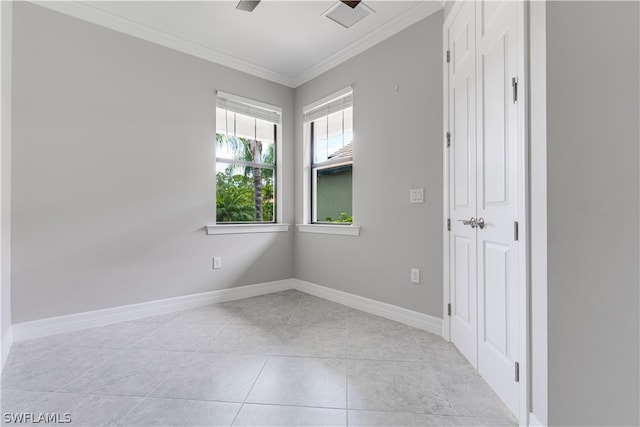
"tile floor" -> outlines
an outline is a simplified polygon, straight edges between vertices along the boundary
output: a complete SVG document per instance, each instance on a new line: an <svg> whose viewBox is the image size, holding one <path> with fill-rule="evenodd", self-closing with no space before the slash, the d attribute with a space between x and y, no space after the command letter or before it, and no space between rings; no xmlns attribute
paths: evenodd
<svg viewBox="0 0 640 427"><path fill-rule="evenodd" d="M154 317L16 343L12 349L2 377L2 411L4 424L8 413L69 413L73 426L232 426L358 426L515 425L516 421L493 392L453 346L435 335L296 291L292 290Z"/></svg>

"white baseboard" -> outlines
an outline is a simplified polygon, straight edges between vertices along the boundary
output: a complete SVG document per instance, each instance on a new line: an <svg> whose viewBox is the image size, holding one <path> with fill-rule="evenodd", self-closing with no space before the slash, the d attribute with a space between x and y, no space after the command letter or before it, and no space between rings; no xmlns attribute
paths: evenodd
<svg viewBox="0 0 640 427"><path fill-rule="evenodd" d="M294 288L300 291L369 313L383 317L442 336L443 326L443 320L438 318L396 306L326 287L297 279L293 279L294 283Z"/></svg>
<svg viewBox="0 0 640 427"><path fill-rule="evenodd" d="M226 301L239 299L287 290L294 289L350 307L387 318L414 327L440 335L442 334L442 319L437 318L400 307L296 279L289 279L278 281L237 287L129 305L19 323L12 325L12 336L7 337L8 345L2 342L2 361L5 361L12 342L14 342L100 326L188 309Z"/></svg>
<svg viewBox="0 0 640 427"><path fill-rule="evenodd" d="M176 311L204 306L215 303L239 299L292 289L294 285L292 279L279 281L243 286L153 301L74 314L36 320L12 325L14 342L83 329L111 324L123 321L139 319L150 316L164 314Z"/></svg>
<svg viewBox="0 0 640 427"><path fill-rule="evenodd" d="M536 427L544 427L547 425L546 424L539 421L533 413L530 413L529 416L529 426Z"/></svg>

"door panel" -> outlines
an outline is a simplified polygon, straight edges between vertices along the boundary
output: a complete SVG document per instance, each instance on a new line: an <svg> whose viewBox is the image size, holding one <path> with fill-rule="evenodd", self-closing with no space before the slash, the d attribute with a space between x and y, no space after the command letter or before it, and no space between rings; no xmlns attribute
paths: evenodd
<svg viewBox="0 0 640 427"><path fill-rule="evenodd" d="M470 168L471 160L475 146L470 146L474 143L474 139L470 134L470 130L474 128L469 111L474 109L473 103L474 99L471 89L472 83L469 78L461 80L457 86L453 88L452 99L452 106L454 110L453 129L453 134L460 137L454 139L453 151L454 163L456 167L452 169L454 181L453 186L453 198L456 209L475 209L471 202L475 198L475 182L471 182Z"/></svg>
<svg viewBox="0 0 640 427"><path fill-rule="evenodd" d="M449 261L451 298L451 339L473 366L477 366L477 283L476 233L471 227L463 225L461 220L470 218L476 214L476 159L475 110L476 106L475 69L475 5L471 2L464 2L458 12L454 24L449 28L448 36L450 41L452 61L449 68L449 110L451 141L449 160L449 176L451 224Z"/></svg>
<svg viewBox="0 0 640 427"><path fill-rule="evenodd" d="M514 413L518 413L519 389L514 377L514 367L518 350L517 305L517 258L518 245L514 238L514 221L518 220L517 189L517 109L512 96L511 77L517 76L516 46L516 2L491 2L483 1L478 5L485 13L478 16L483 31L476 34L477 79L478 83L477 126L478 177L482 177L477 185L477 217L485 219L486 227L478 232L477 240L478 255L478 321L480 325L478 339L478 371Z"/></svg>
<svg viewBox="0 0 640 427"><path fill-rule="evenodd" d="M457 304L455 305L453 315L459 318L460 322L464 324L467 328L471 329L472 327L469 296L473 293L470 286L475 286L475 279L470 276L470 266L474 264L471 259L472 254L475 258L475 248L471 249L471 243L470 239L458 236L454 242L454 264L455 268L453 271L455 285L453 290Z"/></svg>
<svg viewBox="0 0 640 427"><path fill-rule="evenodd" d="M483 111L483 122L492 124L488 126L483 126L484 133L481 137L484 144L484 149L482 159L484 164L483 183L484 195L483 199L485 207L495 207L507 205L508 191L507 187L508 181L507 161L508 155L506 142L508 137L505 133L504 99L506 101L505 84L508 80L505 69L506 45L506 38L500 38L481 58L483 92L481 112Z"/></svg>
<svg viewBox="0 0 640 427"><path fill-rule="evenodd" d="M475 239L459 235L453 240L452 275L452 311L451 315L452 327L452 340L461 352L475 367L477 363L477 339L476 276L476 256Z"/></svg>
<svg viewBox="0 0 640 427"><path fill-rule="evenodd" d="M491 346L501 355L508 356L509 342L509 312L504 308L508 306L509 295L508 278L510 249L508 245L484 241L483 269L487 278L492 278L489 281L485 280L484 297L481 302L484 309L480 311L485 313L482 326L486 344Z"/></svg>

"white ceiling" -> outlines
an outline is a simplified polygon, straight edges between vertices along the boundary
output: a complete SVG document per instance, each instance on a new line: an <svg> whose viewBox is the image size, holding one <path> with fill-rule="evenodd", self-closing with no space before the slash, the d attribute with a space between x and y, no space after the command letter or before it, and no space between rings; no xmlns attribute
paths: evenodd
<svg viewBox="0 0 640 427"><path fill-rule="evenodd" d="M217 1L146 1L36 2L43 6L104 26L280 83L293 87L297 86L430 15L443 6L439 0L405 1L383 1L369 0L364 2L376 12L347 29L321 15L337 1L285 1L263 0L252 13L236 10L237 0Z"/></svg>

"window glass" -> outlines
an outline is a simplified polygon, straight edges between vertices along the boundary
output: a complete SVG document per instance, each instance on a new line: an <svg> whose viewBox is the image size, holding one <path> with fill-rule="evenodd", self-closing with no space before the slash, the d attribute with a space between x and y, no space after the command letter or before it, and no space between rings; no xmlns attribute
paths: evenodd
<svg viewBox="0 0 640 427"><path fill-rule="evenodd" d="M312 222L319 223L328 223L349 224L353 222L352 199L353 147L353 106L346 108L311 121L310 130L310 138L313 155L313 160L311 166Z"/></svg>
<svg viewBox="0 0 640 427"><path fill-rule="evenodd" d="M323 117L313 122L313 139L314 163L325 162L328 158L327 133L327 118Z"/></svg>
<svg viewBox="0 0 640 427"><path fill-rule="evenodd" d="M276 221L276 148L277 124L248 115L234 112L218 106L216 113L216 223L260 223Z"/></svg>

